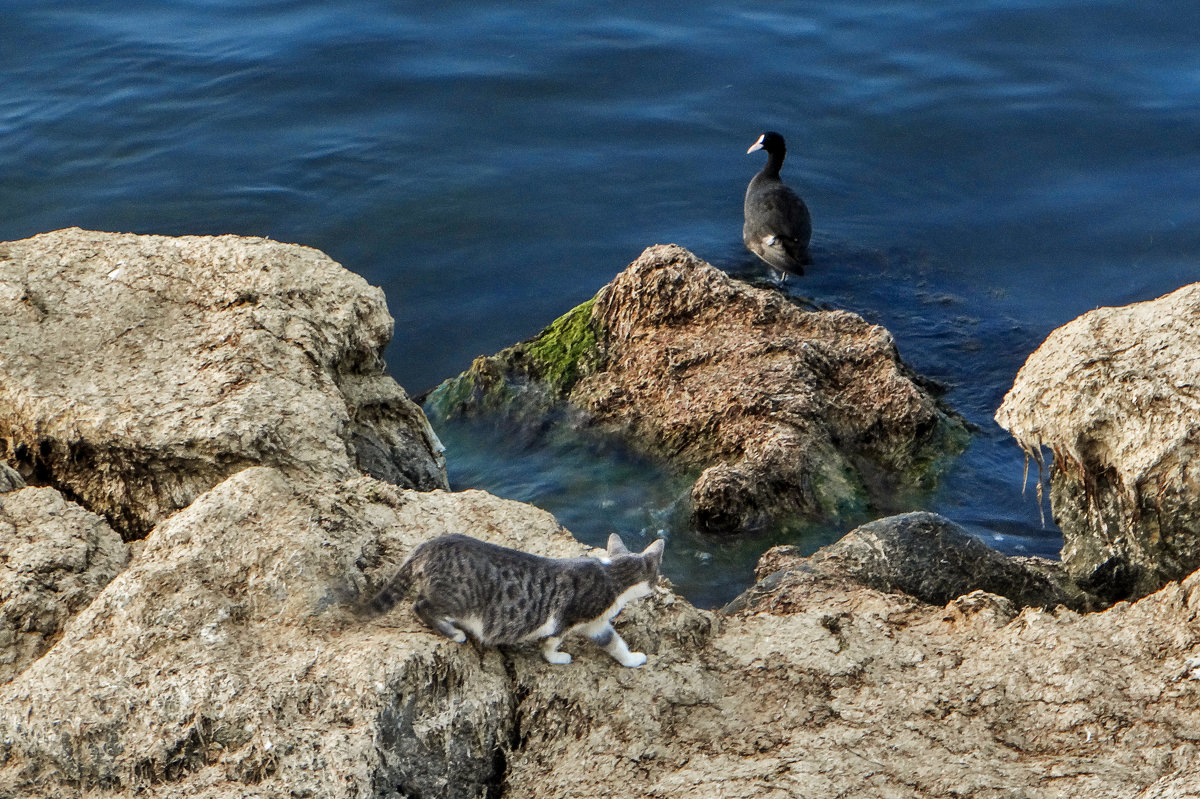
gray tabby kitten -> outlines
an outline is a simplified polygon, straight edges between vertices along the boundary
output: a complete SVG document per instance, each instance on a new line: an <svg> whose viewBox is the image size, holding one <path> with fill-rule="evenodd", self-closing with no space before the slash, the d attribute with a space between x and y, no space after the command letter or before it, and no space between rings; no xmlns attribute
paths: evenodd
<svg viewBox="0 0 1200 799"><path fill-rule="evenodd" d="M368 603L367 610L380 614L390 609L415 588L417 597L412 609L425 624L457 643L465 641L468 635L485 646L510 645L542 640L542 654L550 664L570 664L572 655L557 650L565 634L577 631L588 636L625 667L637 667L646 663L646 654L631 651L610 623L628 601L650 595L656 582L665 542L657 539L640 554L631 554L616 534L609 537L606 557L546 558L453 533L420 544L388 585Z"/></svg>

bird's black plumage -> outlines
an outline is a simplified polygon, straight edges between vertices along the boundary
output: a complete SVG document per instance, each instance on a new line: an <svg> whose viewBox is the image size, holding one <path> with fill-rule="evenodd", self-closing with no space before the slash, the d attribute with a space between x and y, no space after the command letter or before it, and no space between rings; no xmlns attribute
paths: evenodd
<svg viewBox="0 0 1200 799"><path fill-rule="evenodd" d="M776 132L765 132L746 153L764 150L768 153L768 161L762 170L749 183L745 196L743 238L746 247L778 272L803 274L803 267L810 262L808 247L812 230L810 213L803 200L780 179L780 172L786 153L785 139Z"/></svg>

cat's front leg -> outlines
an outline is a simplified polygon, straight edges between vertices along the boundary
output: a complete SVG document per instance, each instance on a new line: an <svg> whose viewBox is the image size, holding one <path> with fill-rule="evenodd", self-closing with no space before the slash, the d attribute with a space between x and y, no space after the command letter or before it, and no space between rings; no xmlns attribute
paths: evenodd
<svg viewBox="0 0 1200 799"><path fill-rule="evenodd" d="M545 660L550 663L556 665L565 665L571 663L572 659L571 655L565 652L558 651L558 646L562 643L562 638L558 636L549 636L543 640L542 649L542 653Z"/></svg>
<svg viewBox="0 0 1200 799"><path fill-rule="evenodd" d="M634 668L639 667L647 662L647 656L643 653L630 651L626 643L610 624L606 624L603 628L594 633L589 633L589 637L604 649L607 653L624 666Z"/></svg>

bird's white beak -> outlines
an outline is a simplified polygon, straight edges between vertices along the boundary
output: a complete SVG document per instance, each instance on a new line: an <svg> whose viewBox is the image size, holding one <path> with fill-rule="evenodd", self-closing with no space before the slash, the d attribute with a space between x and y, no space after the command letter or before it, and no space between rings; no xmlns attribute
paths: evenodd
<svg viewBox="0 0 1200 799"><path fill-rule="evenodd" d="M747 154L754 152L763 148L763 142L764 136L760 136L758 140L747 150Z"/></svg>

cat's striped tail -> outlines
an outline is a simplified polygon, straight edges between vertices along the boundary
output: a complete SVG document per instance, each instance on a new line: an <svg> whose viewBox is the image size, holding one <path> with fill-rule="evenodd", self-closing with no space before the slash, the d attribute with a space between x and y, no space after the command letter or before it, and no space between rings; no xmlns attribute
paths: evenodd
<svg viewBox="0 0 1200 799"><path fill-rule="evenodd" d="M359 601L354 608L358 616L371 617L384 614L405 598L411 583L413 564L411 559L403 564L397 573L373 596L368 599Z"/></svg>

